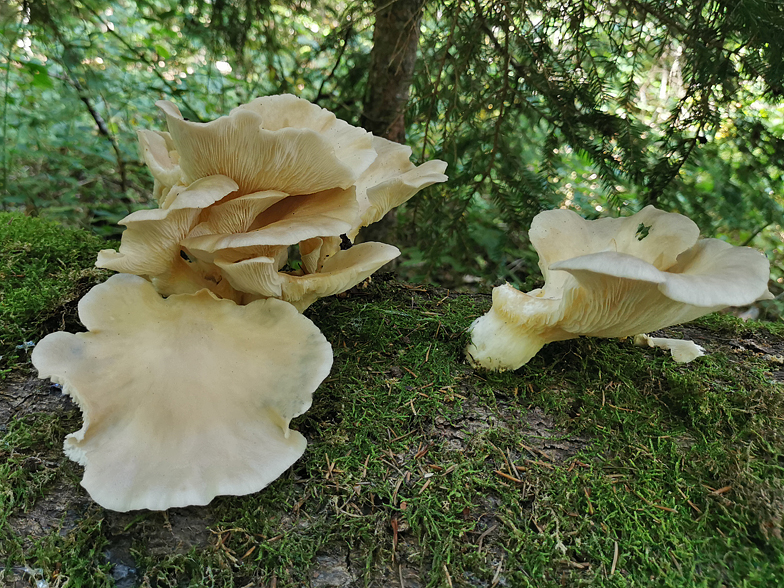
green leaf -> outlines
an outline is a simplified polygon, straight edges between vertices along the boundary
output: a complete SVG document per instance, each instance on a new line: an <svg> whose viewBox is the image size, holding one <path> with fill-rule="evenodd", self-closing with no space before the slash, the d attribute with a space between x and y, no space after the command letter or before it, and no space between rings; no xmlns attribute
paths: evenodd
<svg viewBox="0 0 784 588"><path fill-rule="evenodd" d="M159 44L155 44L154 47L156 52L161 59L165 60L170 58L171 54L163 45Z"/></svg>
<svg viewBox="0 0 784 588"><path fill-rule="evenodd" d="M22 65L32 77L32 85L39 88L48 89L53 87L52 81L45 66L39 63L33 62L24 62Z"/></svg>

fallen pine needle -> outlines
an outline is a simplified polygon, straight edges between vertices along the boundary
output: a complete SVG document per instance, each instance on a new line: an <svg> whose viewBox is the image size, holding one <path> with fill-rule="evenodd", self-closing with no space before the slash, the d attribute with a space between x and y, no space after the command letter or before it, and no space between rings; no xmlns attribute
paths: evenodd
<svg viewBox="0 0 784 588"><path fill-rule="evenodd" d="M443 568L445 573L447 582L449 587L453 588L453 585L451 577L447 568L446 564L443 564Z"/></svg>
<svg viewBox="0 0 784 588"><path fill-rule="evenodd" d="M524 481L520 479L513 477L502 471L498 470L494 470L496 474L504 478L517 483L521 483Z"/></svg>
<svg viewBox="0 0 784 588"><path fill-rule="evenodd" d="M478 542L478 553L481 553L482 545L485 538L491 533L498 528L498 524L496 524L484 531L480 536Z"/></svg>
<svg viewBox="0 0 784 588"><path fill-rule="evenodd" d="M668 512L677 512L677 510L673 508L663 506L653 503L642 496L639 493L635 492L633 493L640 498L644 502L648 505L661 510Z"/></svg>
<svg viewBox="0 0 784 588"><path fill-rule="evenodd" d="M610 576L614 575L618 561L619 555L619 548L618 543L616 540L614 543L614 551L612 563L611 565Z"/></svg>
<svg viewBox="0 0 784 588"><path fill-rule="evenodd" d="M617 406L609 403L606 405L617 410L628 412L636 413L640 412L635 410Z"/></svg>
<svg viewBox="0 0 784 588"><path fill-rule="evenodd" d="M495 573L491 583L491 587L492 587L496 586L499 582L500 576L503 566L503 554L500 562L499 560L499 563L495 571Z"/></svg>
<svg viewBox="0 0 784 588"><path fill-rule="evenodd" d="M548 463L540 461L541 460L531 460L525 459L524 461L527 463L537 465L552 470L554 469L552 465Z"/></svg>
<svg viewBox="0 0 784 588"><path fill-rule="evenodd" d="M687 497L680 488L677 488L679 492L690 507L693 508L700 516L703 512L690 500Z"/></svg>
<svg viewBox="0 0 784 588"><path fill-rule="evenodd" d="M591 502L590 497L590 492L588 488L584 488L584 492L587 500L588 502L588 507L589 515L593 515L594 513L594 509Z"/></svg>
<svg viewBox="0 0 784 588"><path fill-rule="evenodd" d="M256 545L253 545L242 557L241 559L245 559L246 558L254 552L256 548Z"/></svg>

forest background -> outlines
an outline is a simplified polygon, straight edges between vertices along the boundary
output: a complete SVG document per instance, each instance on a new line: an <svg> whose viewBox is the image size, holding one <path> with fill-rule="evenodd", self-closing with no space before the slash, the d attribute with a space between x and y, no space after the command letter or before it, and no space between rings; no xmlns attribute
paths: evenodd
<svg viewBox="0 0 784 588"><path fill-rule="evenodd" d="M526 231L534 214L549 208L571 208L587 218L630 213L650 203L695 219L703 234L765 251L772 263L771 289L779 299L762 308L763 318L781 317L784 274L784 4L767 0L469 1L379 0L373 2L241 0L15 0L0 4L2 121L2 207L89 229L108 238L119 238L118 220L135 210L154 206L152 180L138 155L134 129L165 127L153 103L160 99L173 100L190 120L208 121L257 96L291 92L330 110L349 122L411 146L415 163L438 157L448 162L450 181L420 193L381 229L383 239L404 249L401 277L451 287L486 288L505 280L530 289L539 275Z"/></svg>

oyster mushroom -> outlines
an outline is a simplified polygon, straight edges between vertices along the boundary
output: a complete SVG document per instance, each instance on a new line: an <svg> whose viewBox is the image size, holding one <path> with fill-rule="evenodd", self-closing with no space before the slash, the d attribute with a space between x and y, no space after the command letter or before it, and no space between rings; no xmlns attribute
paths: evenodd
<svg viewBox="0 0 784 588"><path fill-rule="evenodd" d="M427 186L446 180L444 161L432 160L417 167L410 161L411 149L347 124L328 111L291 95L261 97L214 121L205 123L187 122L173 103L162 101L157 103L167 118L168 132L138 131L140 150L155 179L155 193L160 209L132 214L121 222L127 226L119 252L108 250L100 252L97 266L138 275L150 280L162 295L194 293L205 287L220 297L241 303L261 297L277 297L296 303L301 310L314 301L313 293L337 293L335 283L347 289L380 267L378 262L399 250L379 245L359 255L341 255L340 271L329 260L338 255L344 234L352 243L362 227L371 224ZM288 248L299 246L299 265L287 263ZM302 280L325 272L331 275L318 280ZM353 269L345 265L350 261L360 264Z"/></svg>
<svg viewBox="0 0 784 588"><path fill-rule="evenodd" d="M208 504L216 495L242 495L258 491L276 479L303 454L307 442L301 434L288 428L291 420L310 408L312 394L331 369L332 353L329 343L314 325L289 304L273 299L256 301L244 306L219 299L205 289L193 295L174 295L164 300L148 281L138 277L120 273L92 289L79 303L79 317L90 332L75 334L60 332L48 335L35 348L31 358L40 376L61 384L83 410L84 426L64 440L65 453L86 468L82 484L98 504L118 512L139 509L163 510L172 507Z"/></svg>
<svg viewBox="0 0 784 588"><path fill-rule="evenodd" d="M545 277L544 287L525 294L507 284L494 289L492 310L471 325L472 340L465 353L473 365L490 369L516 369L525 364L548 342L575 338L579 336L626 337L689 321L725 307L746 305L771 296L767 289L769 263L764 255L748 247L736 247L716 239L698 240L698 227L683 215L666 213L649 206L631 217L588 221L567 210L547 211L536 216L529 236L540 257L540 266Z"/></svg>

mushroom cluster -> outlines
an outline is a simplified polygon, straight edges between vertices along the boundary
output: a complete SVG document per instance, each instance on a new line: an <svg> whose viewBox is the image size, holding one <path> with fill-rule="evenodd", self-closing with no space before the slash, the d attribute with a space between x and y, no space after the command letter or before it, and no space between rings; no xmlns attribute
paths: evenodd
<svg viewBox="0 0 784 588"><path fill-rule="evenodd" d="M313 392L328 374L332 363L332 348L314 324L300 313L318 298L343 292L360 282L400 253L393 245L369 242L342 249L344 242L425 187L446 180L444 162L435 160L416 167L410 161L411 150L352 126L323 109L290 95L259 98L210 123L189 123L169 101L158 102L168 121L169 132L138 131L141 152L155 180L154 193L160 208L134 212L120 222L126 227L119 250L100 251L97 266L122 272L92 289L79 303L79 317L89 332L75 334L60 332L46 336L36 347L31 358L41 377L48 377L76 400L83 412L84 427L65 438L65 454L86 467L82 484L98 504L119 511L208 504L216 495L240 495L258 491L273 481L301 456L307 443L302 435L289 429L290 420L309 409Z"/></svg>
<svg viewBox="0 0 784 588"><path fill-rule="evenodd" d="M545 279L544 287L524 294L508 284L494 288L492 309L470 326L472 340L465 352L473 366L496 370L517 369L526 363L547 343L581 336L612 337L634 336L691 320L728 306L743 306L772 296L768 290L769 262L763 254L748 247L736 247L717 239L699 239L699 228L687 217L648 206L632 216L588 221L571 211L558 209L540 213L533 221L529 236L539 256L539 265ZM640 337L637 343L671 349L676 360L688 361L702 354L699 346Z"/></svg>
<svg viewBox="0 0 784 588"><path fill-rule="evenodd" d="M328 111L291 95L261 97L208 124L185 121L175 105L164 100L156 103L166 116L169 132L138 130L141 152L155 180L154 193L160 208L135 212L121 221L126 227L119 251L100 251L97 266L148 278L161 295L193 293L205 288L219 296L242 304L262 298L279 298L303 310L319 298L347 290L399 255L398 248L380 243L363 243L341 251L342 234L352 243L361 228L381 219L391 209L406 201L424 187L446 180L444 162L435 159L417 167L410 162L411 150L344 122Z"/></svg>

